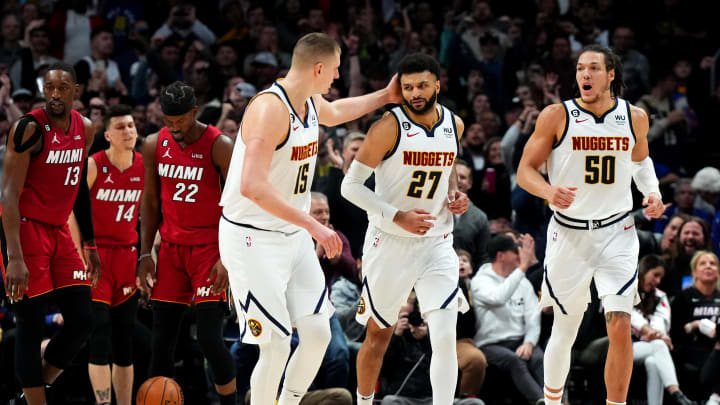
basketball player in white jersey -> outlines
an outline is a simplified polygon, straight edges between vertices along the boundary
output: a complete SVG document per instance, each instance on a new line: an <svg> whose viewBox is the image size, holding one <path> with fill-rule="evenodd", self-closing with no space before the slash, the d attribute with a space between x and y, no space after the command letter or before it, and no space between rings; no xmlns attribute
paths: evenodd
<svg viewBox="0 0 720 405"><path fill-rule="evenodd" d="M383 357L393 332L401 308L413 287L416 292L421 312L427 321L433 352L430 369L434 404L452 404L457 380L456 331L457 310L467 311L468 305L458 286L458 260L453 248L453 214L463 214L468 208L468 197L458 190L454 162L464 125L461 119L436 101L440 88L438 63L431 57L424 54L411 54L402 59L397 69L405 105L396 107L373 125L343 181L341 191L345 198L368 212L369 225L363 250L363 276L362 295L356 319L367 326L366 337L357 357L358 391L358 404L371 404ZM363 184L374 171L376 184L374 193Z"/></svg>
<svg viewBox="0 0 720 405"><path fill-rule="evenodd" d="M625 404L633 364L630 318L631 309L639 300L637 289L637 266L639 245L633 219L627 215L632 208L631 183L632 178L644 196L645 213L652 218L661 217L664 209L652 161L649 156L647 137L649 123L646 113L619 97L623 85L621 60L607 48L591 44L578 57L576 78L581 97L546 107L539 116L534 131L525 148L518 170L517 183L527 191L549 202L555 214L549 223L541 306L553 306L554 320L551 336L545 351L544 366L545 404L560 404L570 364L570 352L590 296L590 282L594 280L605 311L607 331L610 343L605 372L608 404ZM538 169L547 160L549 183L539 174Z"/></svg>
<svg viewBox="0 0 720 405"><path fill-rule="evenodd" d="M328 92L340 66L340 48L332 38L322 33L312 33L301 38L294 47L291 69L286 78L279 80L250 101L240 127L221 201L223 213L219 231L219 244L222 261L227 268L234 300L243 321L243 342L260 345L260 357L251 377L251 404L256 405L274 404L281 378L287 362L285 378L278 405L298 404L315 376L330 339L329 317L334 310L328 299L324 277L314 247L312 238L322 245L329 258L341 253L342 244L336 233L309 216L310 194L318 148L318 125L334 126L355 119L388 103L398 103L402 98L395 77L385 89L360 97L344 99L330 103L319 95ZM289 363L290 341L293 327L297 329L300 343Z"/></svg>

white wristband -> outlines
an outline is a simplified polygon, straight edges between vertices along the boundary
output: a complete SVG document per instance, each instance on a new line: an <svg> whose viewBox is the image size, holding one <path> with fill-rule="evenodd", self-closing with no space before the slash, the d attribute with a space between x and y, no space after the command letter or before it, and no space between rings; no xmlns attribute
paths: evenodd
<svg viewBox="0 0 720 405"><path fill-rule="evenodd" d="M656 176L653 163L649 156L639 162L633 162L633 173L632 175L637 187L645 197L652 193L656 193L660 198L661 196L659 186L659 182Z"/></svg>
<svg viewBox="0 0 720 405"><path fill-rule="evenodd" d="M709 319L705 318L700 320L698 330L703 334L709 337L711 337L711 335L712 331L716 328L716 324Z"/></svg>

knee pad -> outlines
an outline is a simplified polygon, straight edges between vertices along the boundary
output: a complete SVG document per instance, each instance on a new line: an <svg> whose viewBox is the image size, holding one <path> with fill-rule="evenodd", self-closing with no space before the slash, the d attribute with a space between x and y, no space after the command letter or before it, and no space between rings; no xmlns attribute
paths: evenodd
<svg viewBox="0 0 720 405"><path fill-rule="evenodd" d="M112 355L113 363L119 366L124 367L132 365L132 344L138 300L138 294L135 294L123 303L111 309L110 313L112 321Z"/></svg>
<svg viewBox="0 0 720 405"><path fill-rule="evenodd" d="M198 315L197 320L198 342L215 375L217 384L222 385L229 383L235 376L235 369L233 359L222 338L223 325L225 308L222 303L214 302L205 302L197 305Z"/></svg>
<svg viewBox="0 0 720 405"><path fill-rule="evenodd" d="M90 304L92 302L90 288L86 286L73 286L64 288L55 292L55 301L59 307L64 319L64 324L59 332L49 342L44 355L45 360L50 364L61 369L66 369L77 353L87 341L95 323L95 315Z"/></svg>
<svg viewBox="0 0 720 405"><path fill-rule="evenodd" d="M304 317L296 321L296 327L300 341L306 351L309 345L310 346L318 350L322 350L324 352L327 348L331 339L331 331L329 323L329 319L326 315L321 313Z"/></svg>
<svg viewBox="0 0 720 405"><path fill-rule="evenodd" d="M110 309L108 304L97 302L93 302L92 307L95 314L95 326L90 336L89 343L89 363L97 365L105 365L109 364L111 348L111 336Z"/></svg>
<svg viewBox="0 0 720 405"><path fill-rule="evenodd" d="M42 362L40 354L40 347L44 331L43 332L44 316L47 308L45 296L33 298L26 298L21 301L14 304L14 308L17 322L15 342L15 370L17 379L22 388L43 386L42 373Z"/></svg>

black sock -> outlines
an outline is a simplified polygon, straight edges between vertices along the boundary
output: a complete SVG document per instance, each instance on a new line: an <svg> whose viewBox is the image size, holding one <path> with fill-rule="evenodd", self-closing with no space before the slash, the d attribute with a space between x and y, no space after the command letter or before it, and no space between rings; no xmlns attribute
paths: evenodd
<svg viewBox="0 0 720 405"><path fill-rule="evenodd" d="M234 392L228 395L223 395L219 394L220 404L221 405L236 405L237 398L237 394L238 393Z"/></svg>

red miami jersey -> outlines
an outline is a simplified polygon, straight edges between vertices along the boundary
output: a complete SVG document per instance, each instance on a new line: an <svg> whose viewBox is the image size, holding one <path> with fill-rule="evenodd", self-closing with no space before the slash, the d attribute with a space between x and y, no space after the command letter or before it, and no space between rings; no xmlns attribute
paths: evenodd
<svg viewBox="0 0 720 405"><path fill-rule="evenodd" d="M157 171L160 179L161 193L162 222L160 226L160 235L164 241L179 245L196 245L218 243L218 227L221 211L219 204L221 193L220 176L212 161L212 150L215 140L221 133L216 127L209 125L200 138L183 149L174 140L165 126L159 133L155 158Z"/></svg>
<svg viewBox="0 0 720 405"><path fill-rule="evenodd" d="M93 222L95 229L96 242L101 245L116 245L133 246L138 242L137 225L139 208L144 182L144 167L141 153L134 152L132 165L122 172L110 162L105 151L101 151L92 155L97 167L97 176L91 189Z"/></svg>
<svg viewBox="0 0 720 405"><path fill-rule="evenodd" d="M64 130L51 125L43 109L35 109L29 113L38 123L43 135L43 147L40 153L31 157L19 204L20 216L51 225L58 226L66 223L73 208L79 186L83 163L85 156L85 129L82 116L73 109L70 113L70 128L66 134Z"/></svg>

